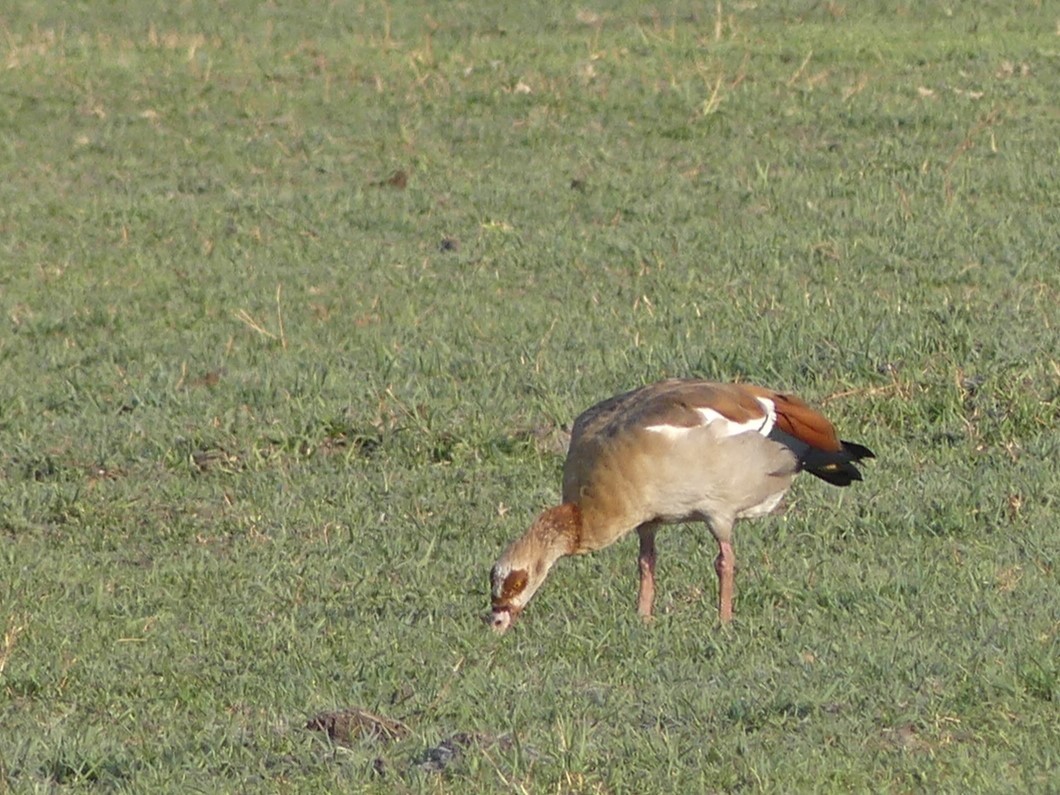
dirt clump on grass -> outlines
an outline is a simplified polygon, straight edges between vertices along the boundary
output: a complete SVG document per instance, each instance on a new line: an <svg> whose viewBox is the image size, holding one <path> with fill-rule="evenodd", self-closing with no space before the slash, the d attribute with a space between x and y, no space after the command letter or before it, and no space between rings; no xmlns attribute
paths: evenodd
<svg viewBox="0 0 1060 795"><path fill-rule="evenodd" d="M488 734L473 732L457 732L426 751L417 766L421 769L430 772L441 772L454 763L458 763L463 757L466 751L473 749L488 749L496 747L506 751L514 746L512 738L508 735L492 736Z"/></svg>
<svg viewBox="0 0 1060 795"><path fill-rule="evenodd" d="M321 712L308 720L304 728L309 730L325 732L334 743L348 747L358 740L363 739L387 743L403 739L409 735L410 729L401 721L372 713L358 708L345 709Z"/></svg>

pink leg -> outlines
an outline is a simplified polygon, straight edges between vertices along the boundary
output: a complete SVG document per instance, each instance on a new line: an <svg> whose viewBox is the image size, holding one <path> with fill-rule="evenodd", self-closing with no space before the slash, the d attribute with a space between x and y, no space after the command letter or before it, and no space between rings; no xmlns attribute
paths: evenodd
<svg viewBox="0 0 1060 795"><path fill-rule="evenodd" d="M719 553L714 562L719 584L719 618L722 623L727 623L732 619L733 611L732 607L734 584L734 553L730 542L719 540Z"/></svg>
<svg viewBox="0 0 1060 795"><path fill-rule="evenodd" d="M640 547L638 561L640 576L640 585L638 599L638 613L644 620L651 620L655 588L654 583L654 574L656 555L654 541L656 528L655 524L646 524L638 528L640 539Z"/></svg>

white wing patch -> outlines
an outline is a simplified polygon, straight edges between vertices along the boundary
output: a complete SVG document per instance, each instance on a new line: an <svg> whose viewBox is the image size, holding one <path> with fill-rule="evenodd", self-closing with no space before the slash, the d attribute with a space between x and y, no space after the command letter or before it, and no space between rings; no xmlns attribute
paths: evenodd
<svg viewBox="0 0 1060 795"><path fill-rule="evenodd" d="M776 419L775 403L765 398L755 397L764 412L764 416L754 418L742 423L733 421L715 410L704 407L695 409L702 419L698 426L685 427L663 424L659 425L645 426L645 430L660 433L672 439L677 439L697 428L709 426L716 430L717 436L722 438L748 432L756 432L766 437L773 429Z"/></svg>

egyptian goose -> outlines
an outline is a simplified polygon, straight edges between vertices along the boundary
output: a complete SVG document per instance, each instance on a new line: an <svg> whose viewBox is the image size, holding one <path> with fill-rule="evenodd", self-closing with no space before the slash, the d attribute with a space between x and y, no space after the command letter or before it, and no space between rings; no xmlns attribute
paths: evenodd
<svg viewBox="0 0 1060 795"><path fill-rule="evenodd" d="M543 583L555 561L564 556L588 553L608 546L635 529L639 535L639 615L651 618L654 594L655 534L659 525L704 520L720 547L714 566L719 582L719 619L727 623L732 617L734 558L731 533L736 520L766 515L775 509L801 469L839 487L862 479L855 463L875 455L864 446L840 440L829 420L794 396L747 384L722 384L690 379L671 379L615 396L588 409L576 419L563 472L562 504L544 511L524 534L508 546L491 570L492 610L488 623L498 632L505 632Z"/></svg>

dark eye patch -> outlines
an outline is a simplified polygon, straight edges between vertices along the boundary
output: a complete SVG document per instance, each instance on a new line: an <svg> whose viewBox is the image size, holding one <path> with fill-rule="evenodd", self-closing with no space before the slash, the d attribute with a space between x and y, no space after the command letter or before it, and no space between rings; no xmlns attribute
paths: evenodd
<svg viewBox="0 0 1060 795"><path fill-rule="evenodd" d="M521 569L510 572L505 579L503 585L501 592L501 598L505 600L509 600L523 591L527 585L528 579L528 573Z"/></svg>

